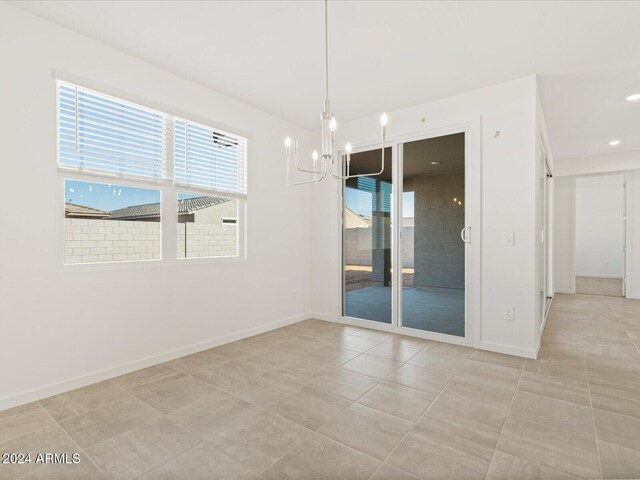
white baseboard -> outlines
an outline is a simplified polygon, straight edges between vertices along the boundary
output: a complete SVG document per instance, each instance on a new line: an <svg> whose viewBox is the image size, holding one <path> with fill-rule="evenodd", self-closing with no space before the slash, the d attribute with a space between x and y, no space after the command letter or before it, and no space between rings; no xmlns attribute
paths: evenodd
<svg viewBox="0 0 640 480"><path fill-rule="evenodd" d="M555 288L555 293L568 294L575 294L575 291L570 289L560 288Z"/></svg>
<svg viewBox="0 0 640 480"><path fill-rule="evenodd" d="M18 406L99 382L174 359L245 338L286 326L310 318L320 318L315 314L302 314L228 335L208 340L125 364L91 373L60 382L47 385L23 392L0 398L0 411Z"/></svg>
<svg viewBox="0 0 640 480"><path fill-rule="evenodd" d="M481 340L479 347L482 350L486 350L498 353L506 354L516 356L533 359L537 358L537 349L526 349L487 342L482 342Z"/></svg>
<svg viewBox="0 0 640 480"><path fill-rule="evenodd" d="M331 316L330 314L318 313L311 313L309 318L313 318L326 321L332 322L336 322L336 319Z"/></svg>
<svg viewBox="0 0 640 480"><path fill-rule="evenodd" d="M620 275L602 274L580 274L576 273L576 277L588 277L599 278L616 279L621 280L624 278Z"/></svg>

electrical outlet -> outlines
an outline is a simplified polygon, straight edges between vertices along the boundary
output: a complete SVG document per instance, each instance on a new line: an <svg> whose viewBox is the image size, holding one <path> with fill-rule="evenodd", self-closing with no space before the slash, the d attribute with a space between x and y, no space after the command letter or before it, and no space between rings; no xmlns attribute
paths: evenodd
<svg viewBox="0 0 640 480"><path fill-rule="evenodd" d="M507 321L514 321L515 317L515 308L512 306L505 306L504 309L504 320Z"/></svg>
<svg viewBox="0 0 640 480"><path fill-rule="evenodd" d="M502 237L503 235L503 245L506 246L514 246L515 240L515 233L512 231L504 231Z"/></svg>

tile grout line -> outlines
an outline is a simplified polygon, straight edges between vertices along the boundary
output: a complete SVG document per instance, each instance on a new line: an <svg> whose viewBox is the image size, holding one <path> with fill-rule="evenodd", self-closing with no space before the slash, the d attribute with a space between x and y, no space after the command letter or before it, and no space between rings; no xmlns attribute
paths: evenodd
<svg viewBox="0 0 640 480"><path fill-rule="evenodd" d="M502 423L501 429L495 444L491 458L488 464L487 472L485 474L485 480L488 475L495 456L496 451L498 451L498 446L503 432L507 421L511 412L512 407L518 390L524 369L525 363L522 364L519 375L512 397L509 404L509 407Z"/></svg>
<svg viewBox="0 0 640 480"><path fill-rule="evenodd" d="M86 449L82 449L61 424L49 413L47 409L42 406L38 400L38 405L43 409L52 420L64 433L69 439L72 443L76 447L78 452L83 452L86 456L90 462L90 463L94 465L97 470L102 473L106 474L94 461L88 453L86 453Z"/></svg>
<svg viewBox="0 0 640 480"><path fill-rule="evenodd" d="M590 404L592 423L594 434L594 442L596 450L596 455L598 462L598 466L601 480L603 478L602 465L598 444L598 436L595 421L595 417L594 412L592 395L591 390L591 384L584 346L584 338L582 330L583 326L580 320L580 333L582 341L582 350L584 366L587 376L587 384Z"/></svg>
<svg viewBox="0 0 640 480"><path fill-rule="evenodd" d="M412 473L406 471L387 463L389 459L402 443L407 436L414 430L415 426L419 424L420 421L424 416L432 404L439 398L442 393L448 386L457 376L461 369L462 369L469 359L470 358L465 358L465 360L458 368L455 373L447 383L443 387L437 395L430 401L429 405L425 408L424 412L420 415L416 421L412 422L412 425L397 443L394 447L381 463L377 470L368 478L372 478L382 465L388 465L392 467L407 473L413 475ZM428 348L429 344L426 348L424 349Z"/></svg>

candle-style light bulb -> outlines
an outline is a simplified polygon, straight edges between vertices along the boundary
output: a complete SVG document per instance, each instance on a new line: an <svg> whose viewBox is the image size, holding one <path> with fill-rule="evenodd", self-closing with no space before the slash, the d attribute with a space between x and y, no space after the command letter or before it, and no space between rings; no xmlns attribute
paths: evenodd
<svg viewBox="0 0 640 480"><path fill-rule="evenodd" d="M386 113L383 113L380 117L380 122L381 126L385 127L387 125L388 121L388 117Z"/></svg>
<svg viewBox="0 0 640 480"><path fill-rule="evenodd" d="M284 143L286 148L290 148L292 144L292 142L291 138L287 136Z"/></svg>
<svg viewBox="0 0 640 480"><path fill-rule="evenodd" d="M352 147L351 143L348 142L345 146L345 151L347 154L351 154L352 151Z"/></svg>
<svg viewBox="0 0 640 480"><path fill-rule="evenodd" d="M335 117L333 117L330 119L329 126L330 131L334 132L335 131L337 127L337 123Z"/></svg>
<svg viewBox="0 0 640 480"><path fill-rule="evenodd" d="M319 157L319 155L317 151L318 150L314 150L312 154L312 159L315 161L317 161Z"/></svg>

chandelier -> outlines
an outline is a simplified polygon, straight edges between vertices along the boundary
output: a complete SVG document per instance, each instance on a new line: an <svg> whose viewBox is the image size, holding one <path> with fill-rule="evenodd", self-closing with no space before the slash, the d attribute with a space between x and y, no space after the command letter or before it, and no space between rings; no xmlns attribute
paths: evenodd
<svg viewBox="0 0 640 480"><path fill-rule="evenodd" d="M300 167L298 141L286 136L285 147L287 166L287 182L289 186L318 183L329 176L335 179L345 180L351 178L381 175L384 170L384 156L386 129L388 118L384 112L380 117L381 135L381 162L380 171L350 175L350 169L352 145L347 142L344 148L345 155L336 163L335 140L335 134L337 126L337 122L331 111L329 96L329 53L328 30L328 0L325 0L325 89L324 110L321 114L321 154L315 149L312 154L312 164L306 168ZM293 155L296 170L307 175L311 174L312 178L294 183L290 182L291 160ZM340 168L338 172L334 171L339 163Z"/></svg>

